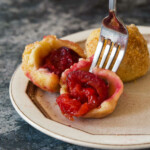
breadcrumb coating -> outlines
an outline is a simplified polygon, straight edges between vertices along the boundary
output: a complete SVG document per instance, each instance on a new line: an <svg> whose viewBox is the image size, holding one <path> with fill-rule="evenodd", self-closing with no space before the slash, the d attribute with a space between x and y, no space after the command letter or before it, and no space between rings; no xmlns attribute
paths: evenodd
<svg viewBox="0 0 150 150"><path fill-rule="evenodd" d="M127 27L129 34L129 38L126 52L122 62L121 63L117 72L117 75L121 78L123 82L126 82L134 80L146 74L149 68L149 54L148 50L147 43L143 36L135 25L132 24L128 26ZM94 53L96 49L99 38L100 33L100 29L97 29L91 32L86 42L85 48L86 46L85 52L87 56L88 57L92 56ZM99 60L100 63L103 53L102 51L102 53ZM115 58L114 60L110 68L112 68L113 65L115 61ZM104 65L107 63L109 56L108 57ZM106 44L106 42L104 46L105 48ZM110 53L112 50L111 48Z"/></svg>

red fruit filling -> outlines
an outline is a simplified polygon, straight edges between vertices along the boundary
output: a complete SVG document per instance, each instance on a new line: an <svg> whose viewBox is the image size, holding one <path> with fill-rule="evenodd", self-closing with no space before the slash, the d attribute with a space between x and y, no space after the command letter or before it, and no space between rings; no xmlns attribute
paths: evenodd
<svg viewBox="0 0 150 150"><path fill-rule="evenodd" d="M50 72L54 72L56 74L60 77L62 72L63 72L67 69L71 67L70 66L77 62L78 62L79 58L79 57L80 56L71 49L66 47L62 47L50 53L47 57L43 59L43 66L42 64L41 68L45 68L49 70Z"/></svg>
<svg viewBox="0 0 150 150"><path fill-rule="evenodd" d="M108 86L106 82L104 80L97 76L92 73L84 71L78 70L79 71L74 71L69 73L66 80L68 89L68 92L69 93L60 95L56 100L62 112L67 118L72 119L73 116L80 117L78 116L82 116L92 109L97 108L108 96Z"/></svg>

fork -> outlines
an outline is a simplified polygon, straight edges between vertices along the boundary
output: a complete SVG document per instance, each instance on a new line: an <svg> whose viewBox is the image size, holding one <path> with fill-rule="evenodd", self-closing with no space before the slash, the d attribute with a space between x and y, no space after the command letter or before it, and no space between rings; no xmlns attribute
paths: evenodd
<svg viewBox="0 0 150 150"><path fill-rule="evenodd" d="M116 72L123 58L127 47L128 39L128 31L124 24L116 17L116 0L109 0L109 16L103 19L102 23L100 36L94 56L89 72L92 72L92 69L96 66L97 66L99 58L101 54L104 47L104 43L107 42L106 47L103 54L99 67L102 68L104 67L104 64L111 48L112 48L112 51L106 63L105 69L109 69L115 57L116 56L117 56L117 57L113 66L112 69L113 72ZM117 54L117 50L118 51L118 55L115 54Z"/></svg>

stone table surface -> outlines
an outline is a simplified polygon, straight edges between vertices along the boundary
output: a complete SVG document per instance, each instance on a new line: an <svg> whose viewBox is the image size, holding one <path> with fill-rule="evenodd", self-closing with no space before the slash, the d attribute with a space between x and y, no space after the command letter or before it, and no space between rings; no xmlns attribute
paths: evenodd
<svg viewBox="0 0 150 150"><path fill-rule="evenodd" d="M38 40L41 40L44 35L54 34L60 37L79 31L99 27L102 18L107 15L108 11L108 0L40 0L1 0L0 3L0 150L40 150L46 150L50 149L55 150L89 150L93 148L82 147L60 141L54 138L48 136L40 132L32 127L21 118L14 109L10 101L9 94L9 83L12 75L16 68L21 62L21 56L24 49L25 45ZM126 24L130 24L133 23L137 25L143 25L150 26L150 0L135 0L137 1L129 0L118 0L118 15L123 19Z"/></svg>

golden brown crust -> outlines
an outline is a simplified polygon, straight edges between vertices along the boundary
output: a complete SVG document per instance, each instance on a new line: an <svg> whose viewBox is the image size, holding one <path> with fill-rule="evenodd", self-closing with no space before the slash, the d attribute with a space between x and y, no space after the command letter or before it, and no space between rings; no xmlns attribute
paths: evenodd
<svg viewBox="0 0 150 150"><path fill-rule="evenodd" d="M101 106L90 111L82 117L85 118L101 118L106 116L112 113L116 107L118 101L121 94L122 94L123 90L123 84L119 77L114 73L108 70L98 68L94 68L93 71L93 73L105 80L107 80L109 85L109 98L104 101L101 105ZM63 73L61 77L60 83L61 87L60 92L61 94L68 93L68 90L66 80L68 73L73 71L80 70L88 71L90 67L92 60L93 59L86 59L88 60L82 59L77 63L75 64L69 69L68 69L64 72Z"/></svg>
<svg viewBox="0 0 150 150"><path fill-rule="evenodd" d="M127 27L129 34L129 39L127 48L126 53L122 62L117 72L117 73L121 79L125 82L131 81L140 77L146 74L149 68L149 54L146 41L136 26L132 24L132 25L127 26ZM89 57L93 55L95 51L98 41L100 33L100 29L96 29L91 33L86 42L86 53L87 57ZM101 60L101 56L100 58L99 62ZM107 60L106 61L107 63Z"/></svg>
<svg viewBox="0 0 150 150"><path fill-rule="evenodd" d="M65 40L61 40L56 38L56 36L50 35L46 37L41 41L38 41L33 43L26 46L22 57L22 68L26 76L36 85L42 89L48 91L54 92L59 90L59 78L56 74L52 73L51 73L45 69L41 69L40 67L42 58L46 57L50 52L54 50L64 46L70 48L76 52L79 56L84 57L85 57L84 52L80 46L79 45L69 41Z"/></svg>

